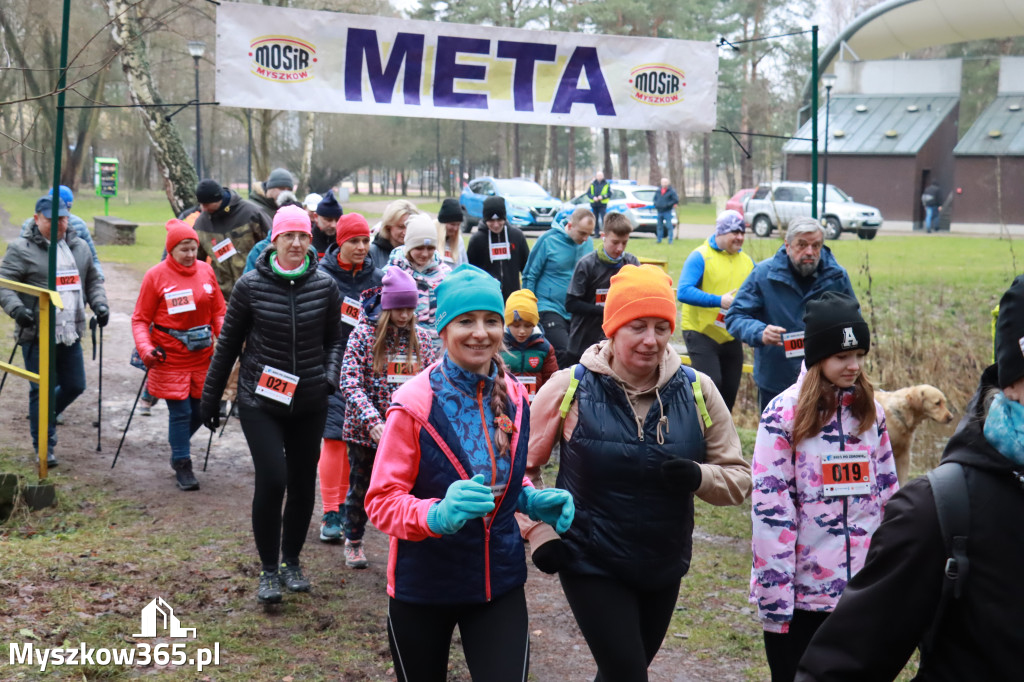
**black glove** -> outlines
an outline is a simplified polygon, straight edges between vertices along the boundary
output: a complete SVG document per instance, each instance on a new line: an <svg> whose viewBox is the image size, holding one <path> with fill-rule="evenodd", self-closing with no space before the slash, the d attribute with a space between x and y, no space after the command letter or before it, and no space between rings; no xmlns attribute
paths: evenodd
<svg viewBox="0 0 1024 682"><path fill-rule="evenodd" d="M332 382L329 376L330 372L329 372L324 375L324 382L327 389L328 395L333 395L337 391L339 387L338 382Z"/></svg>
<svg viewBox="0 0 1024 682"><path fill-rule="evenodd" d="M13 317L19 326L26 328L35 326L35 317L31 310L24 306L22 306L14 311Z"/></svg>
<svg viewBox="0 0 1024 682"><path fill-rule="evenodd" d="M203 424L212 431L216 431L219 427L221 422L219 404L208 405L205 401L200 404L200 414Z"/></svg>
<svg viewBox="0 0 1024 682"><path fill-rule="evenodd" d="M110 314L108 305L100 304L93 308L97 322L101 328L107 326Z"/></svg>
<svg viewBox="0 0 1024 682"><path fill-rule="evenodd" d="M543 572L549 574L554 574L566 567L572 558L568 548L561 539L556 539L545 543L537 547L532 554L532 560L536 567Z"/></svg>
<svg viewBox="0 0 1024 682"><path fill-rule="evenodd" d="M689 459L677 458L669 458L661 466L661 472L663 479L670 488L678 492L689 493L696 491L702 482L702 474L699 464Z"/></svg>

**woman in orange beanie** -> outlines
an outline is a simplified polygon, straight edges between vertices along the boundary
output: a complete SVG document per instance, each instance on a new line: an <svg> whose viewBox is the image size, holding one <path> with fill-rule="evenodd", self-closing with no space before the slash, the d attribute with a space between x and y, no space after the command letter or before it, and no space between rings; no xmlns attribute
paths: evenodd
<svg viewBox="0 0 1024 682"><path fill-rule="evenodd" d="M533 402L527 472L538 488L543 486L539 475L556 442L562 447L556 485L574 495L577 520L560 539L547 524L520 522L533 550L533 562L544 572L558 572L565 595L598 666L598 680L647 681L647 668L661 645L675 607L681 580L690 566L695 494L712 505L739 505L750 493L750 466L742 459L739 439L727 407L710 378L682 365L678 354L668 345L678 317L671 279L658 267L626 265L610 281L602 327L608 339L588 348L579 364L556 373L538 392Z"/></svg>

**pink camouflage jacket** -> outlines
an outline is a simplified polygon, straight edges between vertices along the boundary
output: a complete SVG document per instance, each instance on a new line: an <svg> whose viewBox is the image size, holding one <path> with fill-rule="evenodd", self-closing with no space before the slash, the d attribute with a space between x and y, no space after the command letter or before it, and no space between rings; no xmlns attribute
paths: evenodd
<svg viewBox="0 0 1024 682"><path fill-rule="evenodd" d="M881 523L884 504L898 489L896 470L882 407L876 402L876 425L857 436L858 426L850 411L854 389L840 389L841 418L833 418L817 435L794 445L791 440L796 405L806 369L796 382L770 403L760 420L753 456L752 524L753 528L750 600L756 607L765 632L787 633L794 608L814 612L832 612L850 578L863 567L872 535ZM822 460L826 454L864 451L869 457L870 494L826 497L823 481Z"/></svg>

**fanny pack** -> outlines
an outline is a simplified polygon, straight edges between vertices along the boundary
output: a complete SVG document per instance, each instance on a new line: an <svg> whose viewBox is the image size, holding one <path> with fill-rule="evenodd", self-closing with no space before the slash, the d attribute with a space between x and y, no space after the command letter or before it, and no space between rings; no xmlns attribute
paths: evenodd
<svg viewBox="0 0 1024 682"><path fill-rule="evenodd" d="M198 351L212 346L213 341L212 328L209 324L191 328L187 330L177 330L154 324L153 327L171 336L183 344L188 351Z"/></svg>

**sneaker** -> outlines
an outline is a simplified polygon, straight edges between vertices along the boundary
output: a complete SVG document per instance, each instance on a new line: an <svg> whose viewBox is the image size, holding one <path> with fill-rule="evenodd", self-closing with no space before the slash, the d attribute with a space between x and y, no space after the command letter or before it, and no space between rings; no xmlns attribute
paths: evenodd
<svg viewBox="0 0 1024 682"><path fill-rule="evenodd" d="M273 604L280 603L282 599L280 576L277 571L266 571L264 570L260 572L257 596L258 602L266 604Z"/></svg>
<svg viewBox="0 0 1024 682"><path fill-rule="evenodd" d="M47 468L54 468L58 466L58 460L52 452L47 454Z"/></svg>
<svg viewBox="0 0 1024 682"><path fill-rule="evenodd" d="M320 531L320 540L324 542L336 542L340 540L342 529L342 521L340 511L328 511L323 516Z"/></svg>
<svg viewBox="0 0 1024 682"><path fill-rule="evenodd" d="M65 424L65 422L63 414L61 413L56 415L54 421L56 426L61 426Z"/></svg>
<svg viewBox="0 0 1024 682"><path fill-rule="evenodd" d="M309 592L311 587L310 581L303 575L301 568L297 563L293 564L289 564L282 562L280 566L280 583L291 592Z"/></svg>
<svg viewBox="0 0 1024 682"><path fill-rule="evenodd" d="M364 569L368 567L368 561L363 549L362 541L353 541L346 539L344 549L345 563L347 567L357 569Z"/></svg>
<svg viewBox="0 0 1024 682"><path fill-rule="evenodd" d="M187 459L172 460L171 463L175 473L177 487L184 491L188 491L199 490L200 486L193 472L191 458Z"/></svg>
<svg viewBox="0 0 1024 682"><path fill-rule="evenodd" d="M138 404L137 411L140 416L151 416L152 412L151 411L153 404L145 399L140 399Z"/></svg>

